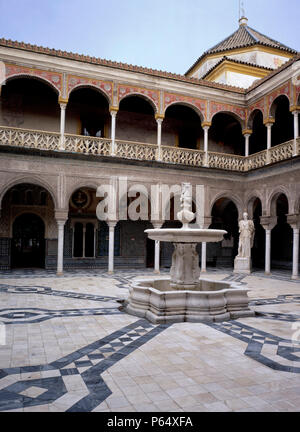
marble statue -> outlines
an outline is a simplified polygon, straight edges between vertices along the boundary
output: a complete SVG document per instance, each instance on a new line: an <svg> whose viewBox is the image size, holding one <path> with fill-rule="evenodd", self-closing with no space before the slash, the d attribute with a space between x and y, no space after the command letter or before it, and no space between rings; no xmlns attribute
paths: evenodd
<svg viewBox="0 0 300 432"><path fill-rule="evenodd" d="M240 232L238 251L238 257L242 257L243 258L247 257L251 257L251 248L253 247L254 235L255 230L253 221L252 220L248 220L248 215L247 213L243 213L243 218L239 223L239 234Z"/></svg>
<svg viewBox="0 0 300 432"><path fill-rule="evenodd" d="M238 254L235 259L234 264L234 273L250 273L251 269L251 248L253 247L254 235L255 230L253 221L248 219L248 215L245 211L243 214L243 219L239 221L239 231L240 235L239 237Z"/></svg>

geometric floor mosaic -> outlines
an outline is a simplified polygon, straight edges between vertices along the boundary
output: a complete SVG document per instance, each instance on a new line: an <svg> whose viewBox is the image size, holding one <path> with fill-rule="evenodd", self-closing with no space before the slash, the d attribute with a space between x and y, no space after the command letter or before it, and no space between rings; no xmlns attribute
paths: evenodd
<svg viewBox="0 0 300 432"><path fill-rule="evenodd" d="M9 337L7 344L0 346L0 411L53 410L60 406L60 410L72 412L107 411L258 411L300 411L300 333L300 306L299 281L292 281L282 272L279 278L241 275L222 270L208 272L207 277L234 282L249 288L250 305L256 312L255 317L211 324L189 323L166 325L154 325L145 320L127 315L119 310L119 300L126 297L129 284L134 277L152 273L143 271L120 271L111 276L103 272L67 272L62 279L49 272L30 271L6 273L0 282L0 332L4 325ZM67 355L53 355L54 360L37 362L30 349L41 352L43 345L47 353L47 337L55 347L60 345L60 333L70 349ZM90 334L95 325L103 336L97 338ZM56 333L56 340L52 334L52 327ZM45 339L42 344L41 334Z"/></svg>

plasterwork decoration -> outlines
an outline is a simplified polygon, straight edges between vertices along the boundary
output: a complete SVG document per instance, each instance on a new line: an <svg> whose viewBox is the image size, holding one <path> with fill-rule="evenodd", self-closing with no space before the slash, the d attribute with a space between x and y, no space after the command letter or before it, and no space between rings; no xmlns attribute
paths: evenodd
<svg viewBox="0 0 300 432"><path fill-rule="evenodd" d="M207 104L205 100L190 97L178 94L168 93L164 93L164 111L169 106L174 103L178 102L187 103L194 106L201 112L205 120L206 120L207 108Z"/></svg>
<svg viewBox="0 0 300 432"><path fill-rule="evenodd" d="M265 102L264 98L262 98L249 107L248 114L248 120L251 114L254 110L260 110L264 116L265 118Z"/></svg>
<svg viewBox="0 0 300 432"><path fill-rule="evenodd" d="M62 92L62 86L63 74L55 72L47 71L33 68L29 68L24 66L5 64L6 75L6 79L13 76L24 75L36 77L40 78L47 81L56 89L60 96Z"/></svg>
<svg viewBox="0 0 300 432"><path fill-rule="evenodd" d="M67 81L67 91L68 97L73 89L76 87L81 86L92 86L97 88L106 94L109 100L109 103L111 103L113 92L113 83L109 81L104 81L90 78L74 76L73 75L69 75Z"/></svg>
<svg viewBox="0 0 300 432"><path fill-rule="evenodd" d="M159 112L159 91L138 87L127 85L119 85L118 88L118 102L120 102L124 97L129 95L132 94L138 94L143 95L150 99L154 103L156 111L157 112Z"/></svg>
<svg viewBox="0 0 300 432"><path fill-rule="evenodd" d="M219 112L230 112L235 114L241 119L244 121L246 120L246 109L241 107L225 104L215 102L211 102L210 107L210 117L209 121L211 121L212 117Z"/></svg>
<svg viewBox="0 0 300 432"><path fill-rule="evenodd" d="M271 93L268 97L268 108L270 109L271 106L274 101L278 96L285 95L288 97L289 101L291 101L291 88L290 83L286 83L285 85L277 89Z"/></svg>

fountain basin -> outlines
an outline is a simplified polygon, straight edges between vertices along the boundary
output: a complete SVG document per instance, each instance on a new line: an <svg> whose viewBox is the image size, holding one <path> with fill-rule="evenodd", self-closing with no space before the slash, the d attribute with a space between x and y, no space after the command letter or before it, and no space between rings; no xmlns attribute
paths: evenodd
<svg viewBox="0 0 300 432"><path fill-rule="evenodd" d="M223 240L223 236L228 233L223 230L206 229L176 228L164 229L149 229L145 230L149 238L153 240L178 243L185 243L218 242Z"/></svg>
<svg viewBox="0 0 300 432"><path fill-rule="evenodd" d="M170 277L155 279L139 279L133 282L129 291L129 296L124 305L124 308L127 313L146 319L155 324L186 322L215 322L245 317L254 316L255 312L248 308L248 304L249 300L247 295L248 289L226 282L220 282L203 279L199 279L197 287L192 290L174 290L170 285Z"/></svg>

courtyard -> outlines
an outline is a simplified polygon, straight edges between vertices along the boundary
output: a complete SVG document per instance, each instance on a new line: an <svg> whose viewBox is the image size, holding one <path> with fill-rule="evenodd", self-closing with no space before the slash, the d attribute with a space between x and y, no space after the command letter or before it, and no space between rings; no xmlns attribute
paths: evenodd
<svg viewBox="0 0 300 432"><path fill-rule="evenodd" d="M249 288L250 307L257 313L254 317L216 323L186 323L167 325L154 325L145 320L126 314L120 310L121 300L127 297L130 282L139 276L154 277L151 270L125 271L117 270L112 276L103 270L69 270L60 278L51 270L23 270L3 271L0 283L0 328L1 332L0 355L0 411L83 412L242 412L300 411L300 308L299 280L291 280L289 272L276 270L268 277L261 271L255 271L250 275L233 274L230 270L209 268L204 278L231 281Z"/></svg>

